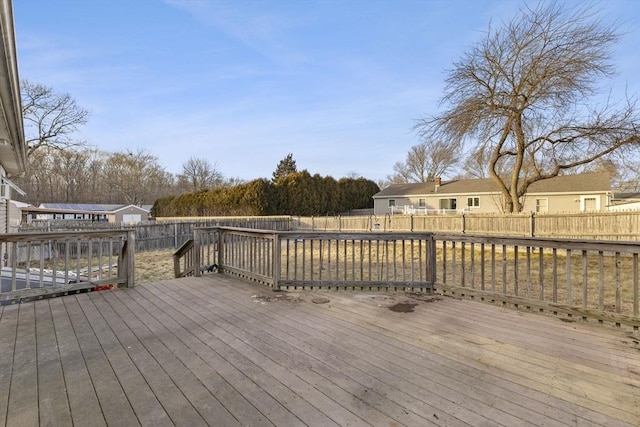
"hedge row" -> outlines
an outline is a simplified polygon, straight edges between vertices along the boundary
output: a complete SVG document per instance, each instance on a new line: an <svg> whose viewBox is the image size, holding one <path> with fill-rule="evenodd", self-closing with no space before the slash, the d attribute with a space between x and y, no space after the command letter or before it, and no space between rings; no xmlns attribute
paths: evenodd
<svg viewBox="0 0 640 427"><path fill-rule="evenodd" d="M309 216L323 214L335 214L353 209L371 208L373 204L372 196L379 191L378 184L364 178L343 178L337 181L331 177L322 177L317 174L312 176L306 170L281 177L275 182L265 179L259 179L231 187L206 190L158 199L152 209L152 215L161 217L172 216L192 216L291 215Z"/></svg>

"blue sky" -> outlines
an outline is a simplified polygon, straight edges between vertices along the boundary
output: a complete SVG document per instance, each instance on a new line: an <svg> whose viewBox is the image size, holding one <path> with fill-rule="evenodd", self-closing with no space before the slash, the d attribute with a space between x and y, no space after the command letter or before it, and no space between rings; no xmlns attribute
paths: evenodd
<svg viewBox="0 0 640 427"><path fill-rule="evenodd" d="M524 3L516 0L471 1L417 0L251 0L14 0L14 11L20 77L71 95L93 115L76 136L99 148L111 151L144 149L155 155L166 170L178 174L189 157L208 159L226 177L252 179L271 176L279 161L292 152L299 169L340 178L354 172L377 182L392 173L393 164L404 159L410 147L420 142L411 129L415 119L437 113L446 71L468 48L482 37L490 22L495 25L510 19ZM594 3L606 23L616 23L624 34L614 54L619 77L606 85L618 100L625 92L640 94L640 0L607 0Z"/></svg>

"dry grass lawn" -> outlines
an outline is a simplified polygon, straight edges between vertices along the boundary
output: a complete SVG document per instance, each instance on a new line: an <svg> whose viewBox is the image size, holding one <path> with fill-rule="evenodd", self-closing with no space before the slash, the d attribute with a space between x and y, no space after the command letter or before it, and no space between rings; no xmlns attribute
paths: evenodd
<svg viewBox="0 0 640 427"><path fill-rule="evenodd" d="M137 252L135 255L135 283L139 284L171 279L174 278L173 257L174 249L145 252Z"/></svg>

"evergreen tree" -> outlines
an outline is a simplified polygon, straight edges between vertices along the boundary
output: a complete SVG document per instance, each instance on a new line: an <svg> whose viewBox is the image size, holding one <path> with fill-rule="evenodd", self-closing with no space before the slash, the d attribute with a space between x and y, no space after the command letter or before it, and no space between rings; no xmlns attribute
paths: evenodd
<svg viewBox="0 0 640 427"><path fill-rule="evenodd" d="M286 157L279 162L276 169L273 173L273 183L277 182L279 179L297 171L296 163L291 152Z"/></svg>

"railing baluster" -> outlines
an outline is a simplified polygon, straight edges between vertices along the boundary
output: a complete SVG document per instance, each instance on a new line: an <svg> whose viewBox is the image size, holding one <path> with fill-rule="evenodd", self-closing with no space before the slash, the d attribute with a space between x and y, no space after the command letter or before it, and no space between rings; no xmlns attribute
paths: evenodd
<svg viewBox="0 0 640 427"><path fill-rule="evenodd" d="M531 248L530 246L526 246L525 256L526 262L526 298L531 298L532 286L532 282L531 259Z"/></svg>
<svg viewBox="0 0 640 427"><path fill-rule="evenodd" d="M632 290L633 298L633 316L638 318L639 314L639 288L638 284L639 280L638 275L638 253L633 253L633 265L632 269L633 269L632 283L633 291Z"/></svg>
<svg viewBox="0 0 640 427"><path fill-rule="evenodd" d="M572 281L571 266L572 268L571 261L571 249L567 249L566 252L566 294L567 292L566 301L567 305L573 305L572 290Z"/></svg>
<svg viewBox="0 0 640 427"><path fill-rule="evenodd" d="M495 244L491 244L491 289L494 294L496 291L496 248Z"/></svg>
<svg viewBox="0 0 640 427"><path fill-rule="evenodd" d="M598 280L598 309L604 312L604 292L605 292L604 288L605 284L604 273L604 255L603 251L598 251L598 267L599 271Z"/></svg>
<svg viewBox="0 0 640 427"><path fill-rule="evenodd" d="M582 307L587 309L588 299L588 274L587 251L583 249L582 254L582 272L583 276L582 287Z"/></svg>
<svg viewBox="0 0 640 427"><path fill-rule="evenodd" d="M545 281L544 280L544 256L543 249L544 248L540 247L538 248L539 252L538 256L539 258L539 269L538 273L539 287L539 298L537 298L541 301L544 301L544 290L545 292L544 285Z"/></svg>
<svg viewBox="0 0 640 427"><path fill-rule="evenodd" d="M514 294L516 297L519 296L519 265L518 258L519 248L516 244L516 246L514 246Z"/></svg>
<svg viewBox="0 0 640 427"><path fill-rule="evenodd" d="M621 295L621 282L620 284L621 269L620 252L616 252L615 255L615 305L616 305L615 309L616 313L621 313L622 300Z"/></svg>
<svg viewBox="0 0 640 427"><path fill-rule="evenodd" d="M475 242L471 242L470 246L470 261L471 289L475 288L476 277L475 264Z"/></svg>
<svg viewBox="0 0 640 427"><path fill-rule="evenodd" d="M481 290L485 290L485 244L481 242L481 251L480 255L481 259L481 281L480 286L481 284Z"/></svg>

